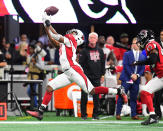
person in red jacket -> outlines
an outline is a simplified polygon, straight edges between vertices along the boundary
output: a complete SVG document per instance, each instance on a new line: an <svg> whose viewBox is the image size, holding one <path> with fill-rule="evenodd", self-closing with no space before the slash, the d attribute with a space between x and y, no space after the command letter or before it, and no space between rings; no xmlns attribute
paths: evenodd
<svg viewBox="0 0 163 131"><path fill-rule="evenodd" d="M114 45L115 41L113 36L108 36L106 40L105 47L109 49L114 55L118 64L119 61L121 56L120 57L120 52L119 48L115 47Z"/></svg>

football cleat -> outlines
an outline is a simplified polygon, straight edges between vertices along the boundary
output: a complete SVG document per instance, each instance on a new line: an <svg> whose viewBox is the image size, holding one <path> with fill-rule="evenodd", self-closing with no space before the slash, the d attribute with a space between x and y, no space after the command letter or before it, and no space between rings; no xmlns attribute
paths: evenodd
<svg viewBox="0 0 163 131"><path fill-rule="evenodd" d="M37 118L38 120L42 120L43 118L43 114L37 111L26 111L27 113L28 114L33 117Z"/></svg>
<svg viewBox="0 0 163 131"><path fill-rule="evenodd" d="M117 96L118 95L122 97L125 104L128 103L128 99L123 87L121 85L120 88L116 89L118 90Z"/></svg>
<svg viewBox="0 0 163 131"><path fill-rule="evenodd" d="M147 125L156 123L160 122L158 120L158 118L156 114L152 115L150 115L148 119L141 123L141 125Z"/></svg>

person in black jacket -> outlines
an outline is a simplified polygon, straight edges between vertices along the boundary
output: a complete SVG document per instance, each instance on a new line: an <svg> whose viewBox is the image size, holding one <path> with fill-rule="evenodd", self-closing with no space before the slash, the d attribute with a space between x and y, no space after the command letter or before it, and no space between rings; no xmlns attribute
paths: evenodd
<svg viewBox="0 0 163 131"><path fill-rule="evenodd" d="M96 45L98 38L98 34L94 32L93 32L89 34L89 42L88 46L87 46L80 52L79 59L79 63L82 67L84 71L84 72L91 82L95 87L100 86L101 82L105 81L104 80L105 68L105 62L103 50L97 47ZM82 90L81 95L81 113L82 119L87 119L86 108L87 103L88 99L88 95ZM93 101L94 105L93 114L93 119L99 119L98 116L99 100L99 96L97 95L93 95Z"/></svg>
<svg viewBox="0 0 163 131"><path fill-rule="evenodd" d="M13 61L13 64L15 64L17 55L16 56L16 52L14 48L14 46L13 48L9 42L6 42L3 46L1 50L5 57L5 62L6 60L7 64L11 65Z"/></svg>

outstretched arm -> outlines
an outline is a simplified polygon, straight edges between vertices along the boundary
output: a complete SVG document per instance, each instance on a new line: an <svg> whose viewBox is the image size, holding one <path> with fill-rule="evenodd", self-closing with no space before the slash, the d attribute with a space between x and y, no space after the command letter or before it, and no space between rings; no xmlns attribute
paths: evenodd
<svg viewBox="0 0 163 131"><path fill-rule="evenodd" d="M54 45L54 46L59 47L60 45L60 43L64 43L64 37L56 32L57 31L53 28L49 19L49 15L48 17L46 13L44 13L43 18L43 22L45 29L46 32L50 40Z"/></svg>
<svg viewBox="0 0 163 131"><path fill-rule="evenodd" d="M151 65L156 64L159 58L158 57L158 51L155 49L151 51L149 56L150 57L143 61L136 61L132 64L135 65Z"/></svg>
<svg viewBox="0 0 163 131"><path fill-rule="evenodd" d="M60 46L60 42L57 40L53 38L52 33L49 32L53 32L49 29L51 28L55 29L50 25L50 27L45 26L45 30L47 34L49 39L56 48L59 48Z"/></svg>

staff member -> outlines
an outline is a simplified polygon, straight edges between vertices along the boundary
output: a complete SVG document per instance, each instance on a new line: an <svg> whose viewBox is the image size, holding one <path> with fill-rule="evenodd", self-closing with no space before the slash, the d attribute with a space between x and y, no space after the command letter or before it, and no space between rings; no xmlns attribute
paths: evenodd
<svg viewBox="0 0 163 131"><path fill-rule="evenodd" d="M132 66L132 64L134 61L143 60L145 59L143 54L140 53L138 45L136 44L137 40L138 39L134 38L131 46L132 50L124 53L123 62L123 70L121 74L120 79L122 82L121 86L122 85L124 87L126 94L130 91L130 102L131 112L131 116L133 120L142 120L141 118L137 116L136 111L136 106L137 102L136 102L139 90L140 78L143 74L144 72L145 66ZM120 113L121 115L122 103L122 99L123 98L119 97L117 102L116 117L117 120L121 120Z"/></svg>
<svg viewBox="0 0 163 131"><path fill-rule="evenodd" d="M89 34L89 42L88 46L84 48L81 52L79 56L79 62L82 67L84 71L84 72L87 76L91 82L95 87L100 86L101 83L99 83L104 81L105 65L104 53L103 53L102 49L98 48L96 45L96 44L98 40L98 34L94 32L93 32ZM87 103L88 99L88 95L83 91L81 93L81 115L83 120L87 119L86 108ZM99 96L97 95L93 95L93 101L94 105L93 114L93 119L100 119L98 118L99 100Z"/></svg>

